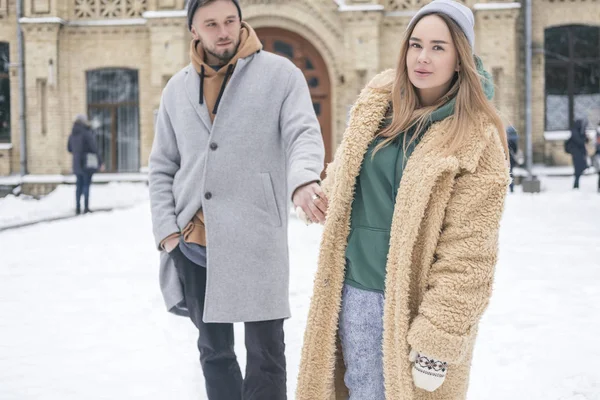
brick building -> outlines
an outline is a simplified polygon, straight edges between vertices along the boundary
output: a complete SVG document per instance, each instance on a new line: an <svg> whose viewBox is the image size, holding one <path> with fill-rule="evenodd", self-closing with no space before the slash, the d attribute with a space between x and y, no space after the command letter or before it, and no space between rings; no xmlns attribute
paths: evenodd
<svg viewBox="0 0 600 400"><path fill-rule="evenodd" d="M98 122L99 141L105 155L108 171L135 172L146 167L153 137L153 123L162 88L171 76L188 63L189 34L186 27L185 0L24 0L25 79L28 172L34 174L70 173L70 159L65 146L75 114L85 113ZM361 88L377 72L395 65L399 50L398 41L410 18L426 0L241 0L244 19L256 29L266 49L291 58L305 73L321 124L329 160L343 132L349 109ZM573 120L586 116L595 127L600 117L600 2L585 0L533 0L533 132L535 161L558 165L567 162L562 150L562 141ZM476 18L476 50L495 79L497 90L495 101L506 121L515 125L521 133L524 128L524 89L523 10L520 2L477 0L462 0L474 10ZM20 149L16 0L0 0L0 176L19 172Z"/></svg>

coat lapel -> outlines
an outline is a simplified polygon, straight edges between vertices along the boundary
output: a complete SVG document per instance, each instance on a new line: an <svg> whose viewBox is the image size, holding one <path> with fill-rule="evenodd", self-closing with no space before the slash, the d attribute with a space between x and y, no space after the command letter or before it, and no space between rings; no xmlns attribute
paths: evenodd
<svg viewBox="0 0 600 400"><path fill-rule="evenodd" d="M341 292L344 278L345 260L345 251L350 230L350 218L352 203L354 198L356 178L359 174L363 160L369 145L375 135L388 107L389 92L375 91L365 88L353 107L348 127L343 139L343 150L335 178L336 183L330 195L330 204L327 219L335 222L325 224L323 237L335 237L339 239L333 243L334 248L321 247L321 255L327 259L321 261L335 269L323 269L327 275L325 279L332 282L333 286ZM341 302L336 302L335 306L339 308Z"/></svg>
<svg viewBox="0 0 600 400"><path fill-rule="evenodd" d="M359 173L365 153L386 111L389 94L381 93L369 94L366 88L353 107L349 124L343 140L343 150L336 162L335 183L329 198L329 209L320 247L319 260L320 266L314 281L322 283L316 286L308 322L311 328L306 330L305 343L313 343L303 347L304 373L300 374L298 386L307 393L302 399L330 399L325 393L332 394L331 390L334 386L334 376L327 373L335 370L335 366L338 361L336 357L323 357L323 354L339 354L337 348L337 330L345 266L345 250L350 227L350 215L356 177ZM304 385L302 378L308 378L312 376L327 377L319 380L315 386L313 380L309 379L310 384ZM310 321L320 321L318 324Z"/></svg>
<svg viewBox="0 0 600 400"><path fill-rule="evenodd" d="M199 103L200 87L200 77L193 67L194 66L189 65L186 72L185 83L185 89L188 99L205 126L208 132L211 132L212 128L212 122L208 113L208 110L205 102L201 106Z"/></svg>
<svg viewBox="0 0 600 400"><path fill-rule="evenodd" d="M251 60L255 57L257 53L254 53L253 55L237 60L232 74L227 83L220 102L219 105L218 112L215 116L213 127L218 125L218 121L221 119L228 119L227 114L232 103L230 92L235 89L237 92L246 93L250 92L243 86L246 80L241 80L241 76L242 72Z"/></svg>
<svg viewBox="0 0 600 400"><path fill-rule="evenodd" d="M410 369L399 367L407 362L410 349L404 338L406 338L411 316L411 304L416 300L411 298L414 277L412 273L412 258L417 239L433 190L440 181L452 179L459 168L459 162L455 156L444 156L431 144L441 131L439 123L433 125L426 133L409 159L403 174L396 200L391 229L390 247L386 269L386 288L384 310L384 323L383 348L386 389L391 393L412 393L406 385L413 380L408 373ZM403 371L405 376L398 374L388 375L388 371ZM443 186L452 187L450 182Z"/></svg>

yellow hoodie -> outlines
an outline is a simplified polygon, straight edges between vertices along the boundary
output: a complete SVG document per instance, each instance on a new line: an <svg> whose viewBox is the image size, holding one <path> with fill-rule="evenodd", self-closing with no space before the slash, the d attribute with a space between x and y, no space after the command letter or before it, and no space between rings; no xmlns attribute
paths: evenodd
<svg viewBox="0 0 600 400"><path fill-rule="evenodd" d="M218 109L218 102L220 96L224 90L227 83L227 79L231 76L238 60L249 56L262 49L262 45L254 30L247 23L242 22L239 47L237 52L229 62L216 71L204 61L205 55L202 45L199 41L192 40L190 46L190 55L191 61L201 80L201 96L200 103L206 101L210 116L213 123ZM202 92L204 97L202 100Z"/></svg>
<svg viewBox="0 0 600 400"><path fill-rule="evenodd" d="M197 72L200 76L200 104L206 103L212 123L217 113L220 99L238 60L249 56L261 50L262 45L254 30L247 23L243 22L240 35L240 42L237 52L229 62L216 71L204 61L205 55L202 45L199 41L192 40L190 44L190 56L192 64ZM185 241L189 243L195 243L206 247L206 234L202 209L200 209L186 226L182 233L174 233L163 240L162 245L169 239L183 235Z"/></svg>

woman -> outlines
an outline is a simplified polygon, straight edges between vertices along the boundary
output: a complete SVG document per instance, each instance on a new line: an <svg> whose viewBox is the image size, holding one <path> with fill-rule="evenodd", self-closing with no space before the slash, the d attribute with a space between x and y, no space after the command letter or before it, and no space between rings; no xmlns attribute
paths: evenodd
<svg viewBox="0 0 600 400"><path fill-rule="evenodd" d="M473 15L467 7L450 0L436 0L420 10L411 22L402 42L397 69L385 72L374 78L362 92L352 110L349 126L322 185L326 198L313 200L320 209L328 201L327 215L320 251L319 263L304 341L296 400L348 399L353 400L463 400L466 395L470 362L479 319L488 303L496 260L499 223L509 182L507 141L502 123L489 100L493 94L493 86L479 59L473 55L474 31Z"/></svg>
<svg viewBox="0 0 600 400"><path fill-rule="evenodd" d="M83 194L84 199L84 213L90 213L89 204L89 193L93 174L99 170L103 170L102 160L98 148L96 139L86 115L77 115L70 135L68 141L68 151L73 154L72 161L73 172L76 176L76 215L81 214L80 198Z"/></svg>

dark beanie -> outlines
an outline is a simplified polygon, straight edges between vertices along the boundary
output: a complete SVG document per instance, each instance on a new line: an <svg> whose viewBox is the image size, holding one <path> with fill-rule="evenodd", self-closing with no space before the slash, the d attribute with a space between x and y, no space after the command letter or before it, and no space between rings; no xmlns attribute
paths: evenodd
<svg viewBox="0 0 600 400"><path fill-rule="evenodd" d="M208 3L206 0L189 0L188 5L187 13L188 23L188 28L191 32L193 18L198 8ZM231 0L237 8L240 21L242 20L242 16L241 9L239 4L239 0Z"/></svg>

